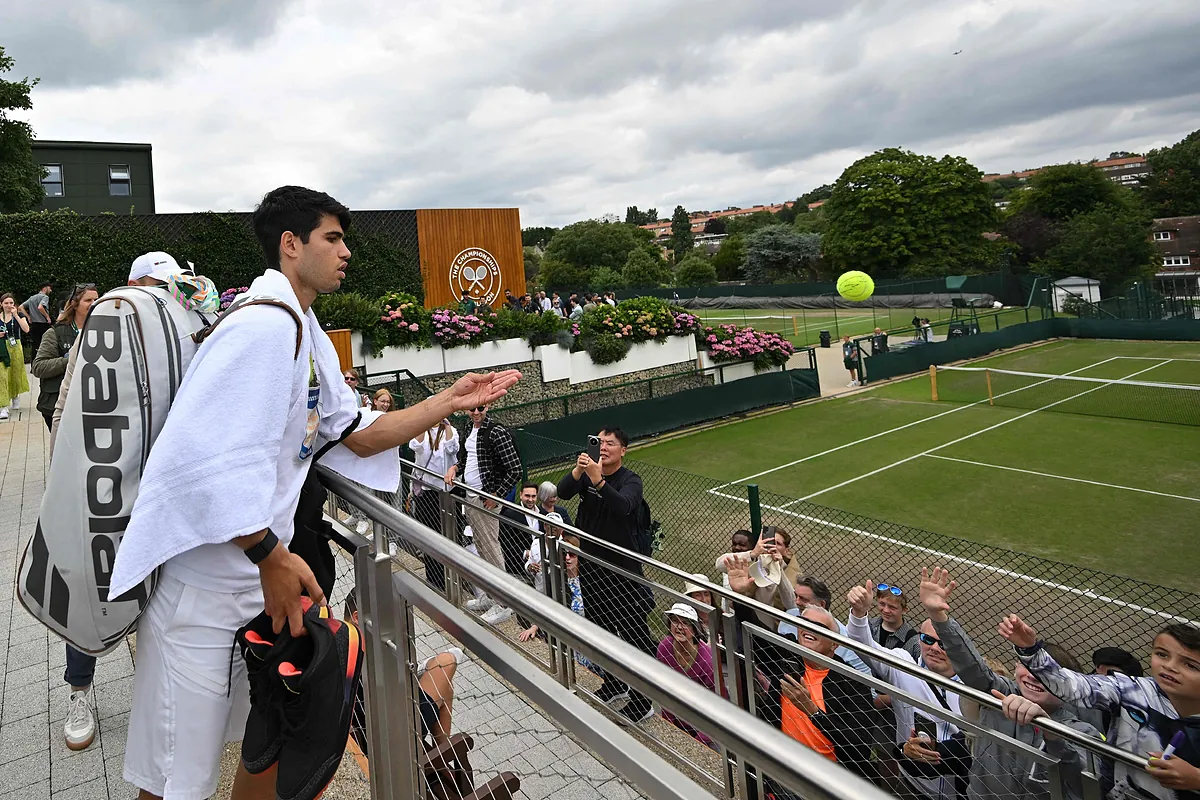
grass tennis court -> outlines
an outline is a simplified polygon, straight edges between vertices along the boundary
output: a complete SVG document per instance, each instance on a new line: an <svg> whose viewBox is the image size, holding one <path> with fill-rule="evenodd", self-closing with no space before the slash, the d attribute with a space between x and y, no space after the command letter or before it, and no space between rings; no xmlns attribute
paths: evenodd
<svg viewBox="0 0 1200 800"><path fill-rule="evenodd" d="M936 334L945 334L946 328L937 324L950 321L953 309L947 308L894 308L784 309L699 309L692 311L708 325L734 324L782 334L798 347L818 344L820 330L829 330L833 338L848 335L856 338L870 334L877 327L894 333L893 343L912 338L913 332L910 322L914 315L931 320ZM992 331L1008 325L1042 319L1042 310L1036 307L1028 309L1019 307L1000 309L978 309L980 331Z"/></svg>
<svg viewBox="0 0 1200 800"><path fill-rule="evenodd" d="M1095 383L1048 382L993 373L995 405L990 407L983 373L940 373L940 401L932 401L928 374L714 429L636 450L634 458L736 484L757 483L765 490L881 519L1182 589L1200 591L1200 426L1196 425L1200 392ZM973 362L972 366L1036 373L1200 386L1200 343L1059 340Z"/></svg>

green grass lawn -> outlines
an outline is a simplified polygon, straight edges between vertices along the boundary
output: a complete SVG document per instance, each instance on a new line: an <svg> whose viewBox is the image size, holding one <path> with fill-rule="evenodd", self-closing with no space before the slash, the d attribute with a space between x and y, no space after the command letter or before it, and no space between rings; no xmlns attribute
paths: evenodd
<svg viewBox="0 0 1200 800"><path fill-rule="evenodd" d="M829 309L721 309L699 310L695 312L707 325L730 323L783 334L796 346L806 346L818 344L820 330L828 330L836 339L845 334L856 337L868 335L877 327L893 333L894 341L912 338L913 330L910 323L914 315L929 319L934 325L935 333L945 334L945 327L937 324L951 320L953 310L948 308L898 309L867 308ZM982 331L990 331L1012 324L1041 319L1041 311L1035 308L1029 310L1028 319L1025 308L995 309L979 310L979 323Z"/></svg>
<svg viewBox="0 0 1200 800"><path fill-rule="evenodd" d="M1164 585L1200 591L1200 426L1038 409L1052 401L1098 387L1086 397L1090 407L1118 415L1181 419L1186 409L1195 417L1200 392L1149 392L1131 402L1119 387L1082 383L1041 398L1036 388L988 406L985 384L980 380L973 395L954 394L956 402L931 400L929 376L922 375L845 397L818 402L636 449L631 458L736 484L729 491L745 493L738 483L757 483L763 490L889 521ZM1200 385L1200 344L1061 340L981 360L972 365L1040 373ZM996 393L1021 385L998 373L994 378ZM1059 406L1068 410L1083 399Z"/></svg>

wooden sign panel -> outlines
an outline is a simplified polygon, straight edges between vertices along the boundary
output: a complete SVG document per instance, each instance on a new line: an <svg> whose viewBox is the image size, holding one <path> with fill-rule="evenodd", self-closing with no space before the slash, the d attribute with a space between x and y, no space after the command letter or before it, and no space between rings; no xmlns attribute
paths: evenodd
<svg viewBox="0 0 1200 800"><path fill-rule="evenodd" d="M524 264L518 208L503 209L425 209L416 211L421 273L423 277L426 306L431 308L459 302L465 290L476 302L485 302L497 307L503 302L505 288L519 295L525 292Z"/></svg>

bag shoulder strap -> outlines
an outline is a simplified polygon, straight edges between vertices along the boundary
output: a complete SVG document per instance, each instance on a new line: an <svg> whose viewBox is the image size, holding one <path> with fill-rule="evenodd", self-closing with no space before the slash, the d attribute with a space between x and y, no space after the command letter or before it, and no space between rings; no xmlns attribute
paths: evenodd
<svg viewBox="0 0 1200 800"><path fill-rule="evenodd" d="M222 321L227 318L236 310L256 305L270 305L285 309L293 319L297 326L294 359L298 358L301 349L303 337L303 323L300 317L294 309L283 301L274 298L264 297L248 297L234 302L219 318L209 325L193 333L191 337L198 346L211 335Z"/></svg>

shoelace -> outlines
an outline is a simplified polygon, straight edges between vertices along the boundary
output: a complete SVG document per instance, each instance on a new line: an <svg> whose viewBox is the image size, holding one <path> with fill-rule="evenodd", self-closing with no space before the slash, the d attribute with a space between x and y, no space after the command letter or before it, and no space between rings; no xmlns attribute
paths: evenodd
<svg viewBox="0 0 1200 800"><path fill-rule="evenodd" d="M72 695L66 724L70 727L82 726L90 716L89 692L79 692Z"/></svg>

